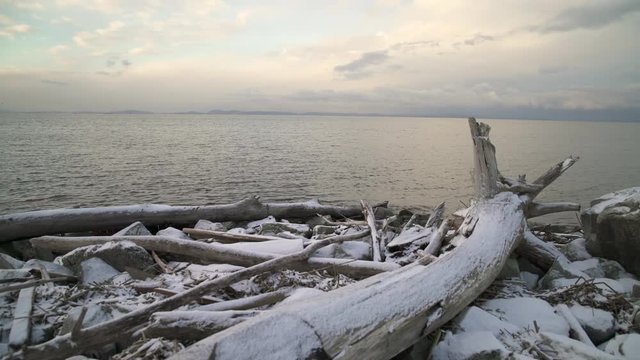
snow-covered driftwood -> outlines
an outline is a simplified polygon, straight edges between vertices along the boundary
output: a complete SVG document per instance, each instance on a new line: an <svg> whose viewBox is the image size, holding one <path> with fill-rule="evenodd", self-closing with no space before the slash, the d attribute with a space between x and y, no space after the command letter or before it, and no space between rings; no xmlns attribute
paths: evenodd
<svg viewBox="0 0 640 360"><path fill-rule="evenodd" d="M197 206L175 206L152 204L91 208L44 210L4 215L0 216L0 241L7 241L44 235L90 231L118 230L137 220L148 226L164 225L169 224L182 227L191 226L201 219L206 219L212 221L246 221L260 219L270 216L277 218L297 219L304 219L314 217L318 214L327 215L338 218L359 216L362 212L359 206L349 207L345 206L323 205L316 200L294 203L262 203L258 197L251 197L232 204Z"/></svg>
<svg viewBox="0 0 640 360"><path fill-rule="evenodd" d="M46 249L58 252L67 252L83 246L102 244L113 241L130 241L150 251L180 255L188 257L203 262L223 263L242 266L251 266L275 258L275 254L269 253L248 251L229 247L223 244L207 243L166 236L100 236L76 237L42 236L31 240L32 245L37 248ZM390 263L379 263L362 260L358 260L323 258L312 258L307 261L290 264L291 268L301 271L307 271L317 269L324 269L330 272L341 273L356 279L367 277L382 272L397 269L397 265ZM283 241L294 241L288 240L279 239Z"/></svg>
<svg viewBox="0 0 640 360"><path fill-rule="evenodd" d="M472 301L496 278L511 252L517 247L525 229L524 208L529 204L513 192L502 192L497 182L499 175L495 158L495 150L488 138L490 128L470 118L469 122L475 150L475 178L477 201L467 212L464 227L454 240L460 244L456 249L432 261L433 255L426 254L427 261L419 261L395 271L378 275L349 286L327 293L312 300L291 304L287 307L266 312L239 325L200 341L171 359L297 358L386 359L394 356L449 320ZM273 328L288 328L293 330L274 333ZM241 347L245 350L241 354L236 351Z"/></svg>

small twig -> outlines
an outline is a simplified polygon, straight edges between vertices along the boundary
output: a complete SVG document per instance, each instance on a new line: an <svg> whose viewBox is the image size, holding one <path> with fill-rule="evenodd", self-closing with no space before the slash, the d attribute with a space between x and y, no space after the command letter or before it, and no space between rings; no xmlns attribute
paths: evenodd
<svg viewBox="0 0 640 360"><path fill-rule="evenodd" d="M81 309L80 313L71 331L71 338L72 340L76 340L80 338L82 327L87 310L87 306L83 306Z"/></svg>

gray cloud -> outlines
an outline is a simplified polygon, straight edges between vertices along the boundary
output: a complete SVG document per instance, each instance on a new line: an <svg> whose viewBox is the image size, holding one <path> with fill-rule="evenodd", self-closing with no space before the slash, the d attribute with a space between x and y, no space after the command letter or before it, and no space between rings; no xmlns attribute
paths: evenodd
<svg viewBox="0 0 640 360"><path fill-rule="evenodd" d="M40 81L46 84L60 86L65 86L69 84L66 82L52 80L44 79Z"/></svg>
<svg viewBox="0 0 640 360"><path fill-rule="evenodd" d="M124 67L128 67L132 64L131 61L130 61L126 59L125 59L121 61L121 63Z"/></svg>
<svg viewBox="0 0 640 360"><path fill-rule="evenodd" d="M640 11L640 1L636 0L614 0L596 2L595 4L569 8L559 13L559 14L542 25L529 27L529 30L541 33L564 32L579 29L597 29L618 21L628 14Z"/></svg>
<svg viewBox="0 0 640 360"><path fill-rule="evenodd" d="M436 48L440 46L440 43L437 41L432 41L423 41L403 42L397 43L391 46L391 49L396 50L405 51L409 51L416 50L422 48Z"/></svg>
<svg viewBox="0 0 640 360"><path fill-rule="evenodd" d="M474 46L484 42L496 40L494 36L487 35L477 34L471 38L464 41L464 44L468 46Z"/></svg>
<svg viewBox="0 0 640 360"><path fill-rule="evenodd" d="M389 60L390 57L387 50L380 51L368 52L362 54L358 59L343 65L334 66L334 71L349 79L355 79L365 77L371 74L370 70L373 66L382 64Z"/></svg>

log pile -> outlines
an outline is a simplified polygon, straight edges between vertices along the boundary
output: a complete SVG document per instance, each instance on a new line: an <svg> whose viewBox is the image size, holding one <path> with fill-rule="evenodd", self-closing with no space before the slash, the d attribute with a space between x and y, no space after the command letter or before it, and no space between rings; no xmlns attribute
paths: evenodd
<svg viewBox="0 0 640 360"><path fill-rule="evenodd" d="M581 237L568 233L546 242L551 233L532 230L527 219L559 211L575 211L578 205L570 203L536 203L536 196L578 160L570 156L530 183L522 176L512 179L500 174L487 125L470 118L469 123L473 143L475 197L471 206L445 218L445 204L436 207L425 222L400 216L383 204L371 205L365 201L351 207L322 205L317 201L288 204L264 204L257 197L226 205L183 207L152 205L44 211L0 216L0 241L18 257L40 257L26 263L2 253L0 294L4 300L0 313L12 322L10 337L0 352L13 359L58 359L80 354L102 358L243 359L335 359L455 358L456 342L474 337L478 343L498 344L483 350L552 358L571 349L585 358L603 356L579 312L564 299L573 293L577 305L606 309L615 305L617 322L635 320L634 308L616 285L596 277L598 271L575 259L577 251L562 251ZM557 319L567 326L553 327L543 320L521 329L505 320L499 333L469 331L486 322L497 301L501 307L496 313L509 314L508 298L532 298L540 308L557 304ZM512 338L500 336L506 328ZM569 341L572 336L580 343L579 347ZM539 282L529 276L544 276Z"/></svg>

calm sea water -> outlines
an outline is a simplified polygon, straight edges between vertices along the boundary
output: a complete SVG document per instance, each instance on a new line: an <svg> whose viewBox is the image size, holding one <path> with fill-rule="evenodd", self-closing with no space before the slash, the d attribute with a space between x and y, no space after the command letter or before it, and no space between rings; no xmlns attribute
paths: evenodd
<svg viewBox="0 0 640 360"><path fill-rule="evenodd" d="M355 204L360 198L372 201L390 200L392 206L425 209L446 201L453 210L472 196L470 173L472 166L471 142L466 119L287 116L32 114L31 114L0 113L0 214L22 211L63 207L82 207L152 202L174 204L210 204L231 202L256 193L270 201L302 200L317 197L329 203ZM575 201L583 203L610 191L640 185L640 123L483 120L492 126L492 136L502 173L507 175L528 174L531 180L571 153L582 159L540 197L549 201ZM573 220L576 214L566 214L561 219Z"/></svg>

